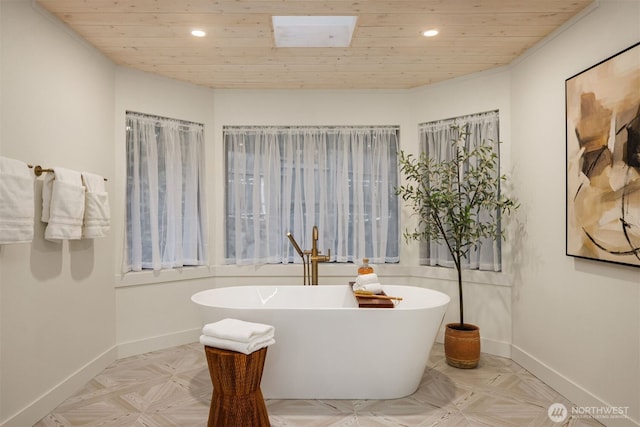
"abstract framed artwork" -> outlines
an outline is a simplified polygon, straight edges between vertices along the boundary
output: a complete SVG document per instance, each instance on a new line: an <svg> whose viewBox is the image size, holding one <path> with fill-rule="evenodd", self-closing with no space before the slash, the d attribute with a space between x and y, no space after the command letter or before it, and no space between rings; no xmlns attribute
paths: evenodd
<svg viewBox="0 0 640 427"><path fill-rule="evenodd" d="M566 158L567 164L566 187L566 255L640 267L640 42L565 80L566 114Z"/></svg>

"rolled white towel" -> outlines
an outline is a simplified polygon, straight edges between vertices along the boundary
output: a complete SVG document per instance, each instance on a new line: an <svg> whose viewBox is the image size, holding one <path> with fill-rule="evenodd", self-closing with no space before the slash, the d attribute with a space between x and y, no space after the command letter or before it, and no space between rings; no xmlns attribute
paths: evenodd
<svg viewBox="0 0 640 427"><path fill-rule="evenodd" d="M379 279L376 273L370 273L368 274L362 274L357 276L356 281L356 286L360 287L365 285L370 284L380 283Z"/></svg>
<svg viewBox="0 0 640 427"><path fill-rule="evenodd" d="M275 340L271 334L264 337L247 342L242 342L218 338L202 334L200 337L200 343L206 346L239 352L245 354L249 354L275 343Z"/></svg>
<svg viewBox="0 0 640 427"><path fill-rule="evenodd" d="M258 323L249 322L231 318L227 318L217 322L208 324L203 327L202 332L206 336L243 343L249 343L258 339L266 337L273 338L274 332L274 327L270 325Z"/></svg>
<svg viewBox="0 0 640 427"><path fill-rule="evenodd" d="M381 294L383 291L382 286L379 281L377 274L373 273L358 275L354 284L353 287L354 290L364 290L369 291L375 294Z"/></svg>
<svg viewBox="0 0 640 427"><path fill-rule="evenodd" d="M359 289L371 292L374 294L378 295L383 293L382 285L379 283L374 283L372 284L368 284Z"/></svg>

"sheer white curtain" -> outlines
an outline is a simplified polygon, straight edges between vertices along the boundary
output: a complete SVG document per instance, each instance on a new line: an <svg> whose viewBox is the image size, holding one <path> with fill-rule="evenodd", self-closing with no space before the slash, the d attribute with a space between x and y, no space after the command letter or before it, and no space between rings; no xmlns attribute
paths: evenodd
<svg viewBox="0 0 640 427"><path fill-rule="evenodd" d="M160 269L204 264L206 259L206 205L204 199L204 180L203 125L189 122L135 113L126 112L127 150L127 220L123 271L139 271L143 269Z"/></svg>
<svg viewBox="0 0 640 427"><path fill-rule="evenodd" d="M398 127L224 127L226 157L226 262L234 264L253 264L302 262L285 235L290 231L303 249L311 249L311 232L314 225L319 227L319 249L325 254L331 248L331 260L339 262L356 261L367 256L374 262L399 262L398 212L396 191L397 177Z"/></svg>
<svg viewBox="0 0 640 427"><path fill-rule="evenodd" d="M421 147L429 156L438 160L450 160L454 155L451 142L459 137L456 130L452 129L452 125L467 129L469 135L464 142L466 150L470 150L483 141L494 141L495 152L499 154L499 114L497 110L433 122L419 124L419 134ZM468 258L463 268L496 271L501 271L501 240L483 239L477 251L471 248ZM440 244L431 242L421 243L420 252L420 263L426 265L437 265L449 267L454 267L453 261L444 243ZM499 169L495 172L499 175Z"/></svg>

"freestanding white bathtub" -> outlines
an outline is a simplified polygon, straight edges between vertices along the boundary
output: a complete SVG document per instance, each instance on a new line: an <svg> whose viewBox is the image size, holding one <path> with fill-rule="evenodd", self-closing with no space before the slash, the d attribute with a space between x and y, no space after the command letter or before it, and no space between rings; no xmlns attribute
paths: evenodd
<svg viewBox="0 0 640 427"><path fill-rule="evenodd" d="M276 343L268 348L261 386L264 397L274 399L392 399L410 395L417 389L450 298L441 292L417 287L388 285L383 286L385 294L404 298L395 308L359 308L349 285L339 286L242 286L211 289L194 294L192 299L199 307L203 324L230 318L274 325Z"/></svg>

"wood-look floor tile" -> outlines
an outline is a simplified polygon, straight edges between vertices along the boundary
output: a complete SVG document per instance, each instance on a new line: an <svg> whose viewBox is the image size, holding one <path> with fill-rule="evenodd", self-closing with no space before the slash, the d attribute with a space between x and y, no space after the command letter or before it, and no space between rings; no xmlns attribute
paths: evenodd
<svg viewBox="0 0 640 427"><path fill-rule="evenodd" d="M548 406L559 401L570 407L569 401L511 360L483 354L478 368L473 370L456 369L447 365L442 344L435 344L416 393L404 398L387 400L266 400L271 425L275 427L405 427L532 426L556 426L547 415ZM186 345L118 360L86 384L82 389L37 423L35 427L96 427L100 426L169 427L205 427L207 421L212 388L203 347L198 343ZM593 419L569 418L561 427L594 427L602 425Z"/></svg>

